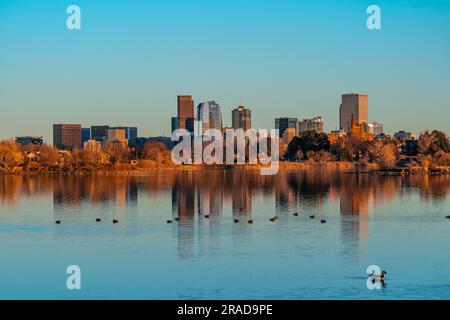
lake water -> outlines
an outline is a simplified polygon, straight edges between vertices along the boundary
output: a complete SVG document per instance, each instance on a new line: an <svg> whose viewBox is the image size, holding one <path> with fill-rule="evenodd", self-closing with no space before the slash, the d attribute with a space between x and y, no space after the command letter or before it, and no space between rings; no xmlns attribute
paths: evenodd
<svg viewBox="0 0 450 320"><path fill-rule="evenodd" d="M282 172L275 176L263 177L257 172L235 170L211 171L198 172L158 173L136 177L0 176L0 298L49 299L397 299L450 299L450 221L444 217L450 214L450 176L379 177L323 171ZM388 272L385 287L380 290L368 290L366 270L369 265L378 265ZM77 264L81 269L81 290L68 290L66 286L66 267ZM281 218L275 222L268 220L275 215ZM167 219L180 219L168 225ZM119 224L112 224L113 219L119 219Z"/></svg>

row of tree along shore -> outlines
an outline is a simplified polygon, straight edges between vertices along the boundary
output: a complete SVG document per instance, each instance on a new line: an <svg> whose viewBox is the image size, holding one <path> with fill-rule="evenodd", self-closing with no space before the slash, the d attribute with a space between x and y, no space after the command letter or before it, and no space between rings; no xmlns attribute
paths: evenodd
<svg viewBox="0 0 450 320"><path fill-rule="evenodd" d="M325 168L359 172L367 172L386 175L403 174L441 174L450 173L450 145L448 136L441 131L422 132L418 140L413 143L414 148L405 152L403 148L405 143L396 139L388 137L376 140L364 140L350 135L331 142L326 134L310 131L292 139L286 149L281 153L280 170L320 168ZM148 142L142 150L110 146L102 148L95 144L86 146L83 150L60 151L48 145L34 145L22 146L11 140L0 141L0 173L7 174L45 174L49 173L68 174L111 174L144 173L148 171L165 169L176 170L225 169L233 168L258 169L260 165L219 165L215 166L199 165L174 165L172 161L171 152L162 142Z"/></svg>
<svg viewBox="0 0 450 320"><path fill-rule="evenodd" d="M426 173L433 174L450 173L450 143L448 135L443 132L435 130L431 132L427 130L421 133L417 140L403 141L387 136L382 139L369 140L356 137L351 135L345 136L331 143L326 134L310 131L292 139L283 155L283 160L294 162L299 161L308 162L312 164L348 163L353 165L361 171L366 171L382 175L411 174L421 174Z"/></svg>

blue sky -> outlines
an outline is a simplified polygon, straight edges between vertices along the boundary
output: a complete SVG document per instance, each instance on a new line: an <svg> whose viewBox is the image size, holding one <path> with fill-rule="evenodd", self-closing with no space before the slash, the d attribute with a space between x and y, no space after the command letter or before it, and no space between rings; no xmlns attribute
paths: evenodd
<svg viewBox="0 0 450 320"><path fill-rule="evenodd" d="M290 116L304 118L323 115L327 131L338 127L338 110L341 92L364 92L369 94L369 119L383 123L388 134L400 129L418 132L426 128L436 128L450 132L450 1L441 0L375 1L327 0L306 1L292 0L130 0L0 0L0 139L21 135L43 135L50 141L52 123L82 123L85 127L92 124L137 125L141 136L168 134L170 129L170 117L176 114L176 95L192 94L196 103L214 99L222 105L225 125L231 123L231 110L242 101L252 109L253 127L272 128L276 116ZM366 28L366 8L371 4L380 5L382 12L382 30L371 31ZM67 8L72 3L81 7L82 29L71 31L66 28Z"/></svg>

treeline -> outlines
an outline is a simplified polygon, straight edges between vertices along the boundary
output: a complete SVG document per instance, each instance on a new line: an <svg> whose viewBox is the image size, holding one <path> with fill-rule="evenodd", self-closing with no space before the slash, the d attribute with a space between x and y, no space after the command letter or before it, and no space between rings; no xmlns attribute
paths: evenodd
<svg viewBox="0 0 450 320"><path fill-rule="evenodd" d="M289 144L286 151L283 156L284 160L291 161L299 161L322 162L340 161L357 162L363 165L369 163L375 163L382 169L391 169L397 167L421 167L427 169L432 169L444 166L450 166L450 144L448 136L443 132L435 130L436 131L425 131L421 133L419 139L413 142L406 153L401 149L405 147L405 143L394 138L386 137L382 139L371 140L365 140L349 135L342 137L336 142L332 144L326 134L313 131L306 132L298 137L294 137Z"/></svg>
<svg viewBox="0 0 450 320"><path fill-rule="evenodd" d="M403 149L406 143L393 138L387 137L371 141L360 139L351 135L345 136L331 143L328 136L324 133L310 131L292 139L281 159L287 161L307 161L312 163L341 162L352 162L363 166L372 163L383 169L391 169L405 167L419 167L427 170L450 166L450 144L448 136L444 133L436 130L431 132L425 131L421 133L419 139L414 142L406 153ZM142 150L110 145L103 148L94 142L88 145L83 149L70 152L62 152L48 145L39 145L21 146L12 140L0 141L0 173L83 173L106 172L143 171L149 169L174 167L171 157L171 151L162 142L148 142Z"/></svg>
<svg viewBox="0 0 450 320"><path fill-rule="evenodd" d="M170 151L162 142L148 142L142 151L120 146L109 146L102 148L95 143L89 144L83 149L70 152L62 152L48 145L36 145L22 146L16 143L12 140L0 141L0 173L81 173L125 171L142 171L146 169L173 166Z"/></svg>

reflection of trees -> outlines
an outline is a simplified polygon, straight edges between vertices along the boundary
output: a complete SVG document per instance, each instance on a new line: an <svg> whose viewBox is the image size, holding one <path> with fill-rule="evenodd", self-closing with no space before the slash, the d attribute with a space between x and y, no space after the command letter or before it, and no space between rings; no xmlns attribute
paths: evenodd
<svg viewBox="0 0 450 320"><path fill-rule="evenodd" d="M450 175L435 176L431 176L426 175L424 176L414 176L411 178L414 186L418 187L421 198L425 200L441 200L446 198L450 190Z"/></svg>
<svg viewBox="0 0 450 320"><path fill-rule="evenodd" d="M29 196L29 197L42 195L45 194L51 194L52 188L52 176L23 176L7 175L1 176L0 174L0 204L16 205L20 202L21 196Z"/></svg>
<svg viewBox="0 0 450 320"><path fill-rule="evenodd" d="M224 203L231 203L232 210L237 214L251 214L253 199L255 193L259 192L267 196L274 196L276 206L281 210L292 210L300 204L304 204L320 206L321 201L340 199L341 214L364 215L369 213L370 208L392 200L400 194L417 190L423 200L441 200L448 196L450 189L450 176L413 175L402 177L388 177L368 175L345 174L327 170L293 171L281 171L277 176L260 176L259 171L231 170L202 170L204 171L182 172L162 171L156 174L140 177L48 175L32 176L0 176L0 203L16 205L22 196L30 197L42 194L53 194L55 204L90 202L93 205L100 203L109 202L122 206L130 202L136 202L138 189L152 197L172 191L173 195L172 199L174 211L182 217L194 218L196 212L202 215L218 216L222 215Z"/></svg>
<svg viewBox="0 0 450 320"><path fill-rule="evenodd" d="M95 176L56 176L53 181L53 199L55 204L63 206L67 204L74 205L80 204L83 202L89 202L91 205L102 204L106 202L114 202L118 207L123 207L129 203L135 203L137 200L137 194L138 188L136 178L130 177Z"/></svg>

